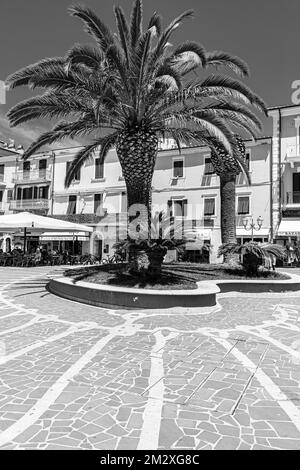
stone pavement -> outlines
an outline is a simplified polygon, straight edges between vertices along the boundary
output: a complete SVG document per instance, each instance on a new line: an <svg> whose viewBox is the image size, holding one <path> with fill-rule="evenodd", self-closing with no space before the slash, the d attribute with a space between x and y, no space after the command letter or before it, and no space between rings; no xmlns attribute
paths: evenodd
<svg viewBox="0 0 300 470"><path fill-rule="evenodd" d="M0 268L0 449L259 449L300 449L300 293L274 294L223 294L218 297L218 306L213 308L155 311L117 311L93 307L65 300L48 293L46 286L50 276L61 276L61 268L6 268Z"/></svg>

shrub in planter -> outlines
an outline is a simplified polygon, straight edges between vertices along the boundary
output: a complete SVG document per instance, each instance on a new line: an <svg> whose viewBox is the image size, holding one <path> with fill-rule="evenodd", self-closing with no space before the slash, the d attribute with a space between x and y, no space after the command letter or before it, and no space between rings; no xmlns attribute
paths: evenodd
<svg viewBox="0 0 300 470"><path fill-rule="evenodd" d="M180 251L186 243L194 240L190 234L181 236L181 238L176 238L176 234L180 234L179 224L174 224L173 219L166 217L166 215L162 213L156 213L151 220L151 233L146 237L146 227L141 226L139 231L135 239L130 239L117 242L114 246L117 254L124 254L124 252L132 253L136 250L139 251L139 258L143 252L147 258L147 260L143 256L144 264L142 271L147 277L156 278L160 278L163 260L168 250L173 249ZM140 266L139 266L135 273L140 273ZM131 274L135 274L133 270ZM130 263L132 266L134 263Z"/></svg>
<svg viewBox="0 0 300 470"><path fill-rule="evenodd" d="M282 260L286 258L286 252L285 248L279 245L268 243L259 243L251 241L243 244L233 243L229 243L221 245L218 252L218 256L227 255L240 255L241 263L249 276L256 276L260 266L271 267L276 259Z"/></svg>

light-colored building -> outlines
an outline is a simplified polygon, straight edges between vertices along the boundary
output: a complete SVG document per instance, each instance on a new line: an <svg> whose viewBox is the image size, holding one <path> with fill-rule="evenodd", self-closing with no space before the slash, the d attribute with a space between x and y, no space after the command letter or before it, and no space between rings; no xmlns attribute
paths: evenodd
<svg viewBox="0 0 300 470"><path fill-rule="evenodd" d="M85 233L77 234L75 242L73 234L42 234L40 242L50 244L57 249L63 246L69 249L75 245L78 252L95 254L99 256L112 255L114 242L123 235L126 222L126 187L115 150L110 151L103 166L96 155L85 164L68 189L63 186L67 168L79 148L59 149L34 155L26 163L22 159L23 148L0 141L0 210L2 214L27 210L90 225L95 229L89 238ZM268 113L273 122L272 136L260 138L255 141L245 141L252 184L248 187L242 174L237 177L236 194L236 233L239 240L273 241L296 248L300 245L300 105L269 108ZM210 161L210 151L207 147L184 148L180 154L169 140L161 144L154 171L152 197L154 211L164 211L182 223L186 231L192 230L197 233L198 243L188 245L186 256L190 259L201 260L200 246L204 243L211 246L210 261L217 262L217 250L221 243L219 178L214 174ZM2 234L2 250L9 246L9 234ZM251 229L250 222L256 222L259 216L262 220L262 227ZM32 244L39 242L37 238L31 237ZM246 219L249 223L244 227Z"/></svg>
<svg viewBox="0 0 300 470"><path fill-rule="evenodd" d="M273 108L269 109L269 116L273 119L272 156L272 199L273 235L277 243L286 244L294 248L300 246L300 105L292 105Z"/></svg>
<svg viewBox="0 0 300 470"><path fill-rule="evenodd" d="M115 241L119 238L126 223L126 189L121 169L115 150L110 151L105 161L104 165L100 165L97 154L84 165L68 189L63 186L68 165L71 163L78 148L67 148L37 154L24 163L22 159L22 151L11 150L11 155L7 155L0 150L1 160L4 166L3 175L4 184L13 192L3 198L3 209L6 213L26 210L90 225L94 227L94 233L88 238L85 233L77 235L75 242L77 251L103 256L112 254ZM221 243L219 179L214 173L210 160L210 153L207 147L184 148L180 154L173 146L171 142L163 142L158 155L154 174L152 196L154 212L163 211L169 214L182 224L184 232L192 230L197 233L198 241L194 244L188 244L186 256L190 259L201 260L201 244L211 245L210 262L217 262L217 249ZM247 156L252 183L249 187L241 173L237 178L236 201L237 236L240 240L253 238L258 241L270 240L272 218L270 201L271 183L270 173L271 165L271 138L263 138L254 142L246 140ZM40 238L40 242L51 244L56 250L62 246L68 249L73 248L74 238L73 234L43 234ZM259 231L246 230L243 226L244 219L256 221L257 217L262 217L263 223ZM31 236L31 241L33 245L38 243L38 237Z"/></svg>

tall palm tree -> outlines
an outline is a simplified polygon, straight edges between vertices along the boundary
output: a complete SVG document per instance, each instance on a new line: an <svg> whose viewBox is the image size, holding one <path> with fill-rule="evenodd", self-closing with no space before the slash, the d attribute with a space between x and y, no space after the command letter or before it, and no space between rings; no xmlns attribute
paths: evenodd
<svg viewBox="0 0 300 470"><path fill-rule="evenodd" d="M222 145L216 144L215 149L211 151L211 161L214 168L215 172L220 178L220 190L221 212L221 236L222 244L236 243L236 220L235 216L236 212L235 194L236 184L236 177L242 170L250 184L250 179L246 163L246 150L242 139L237 134L235 136L238 152L230 155ZM223 257L225 261L229 260L231 254L226 252Z"/></svg>
<svg viewBox="0 0 300 470"><path fill-rule="evenodd" d="M255 114L248 108L252 105L265 112L265 105L261 99L240 81L226 76L213 74L205 78L197 76L196 71L211 66L225 66L244 78L248 73L247 65L239 58L223 52L207 53L201 44L189 41L172 48L170 38L183 21L192 17L192 11L186 11L163 29L161 17L155 12L143 29L142 0L134 0L130 22L128 22L121 7L115 7L116 33L109 29L95 13L87 7L74 6L69 9L71 15L81 20L87 32L95 41L95 47L76 44L64 57L44 59L9 76L6 82L11 89L22 85L44 89L44 93L22 102L10 110L8 114L11 126L15 126L36 118L69 118L40 136L24 153L25 160L41 147L63 139L89 135L93 139L78 152L70 166L65 182L68 186L79 168L97 151L102 161L111 147L116 147L127 189L128 209L137 203L141 205L140 212L142 217L147 218L150 227L151 199L151 184L160 138L173 138L180 152L181 145L213 145L212 139L222 145L229 153L238 152L232 130L232 125L252 135L261 129L261 124Z"/></svg>

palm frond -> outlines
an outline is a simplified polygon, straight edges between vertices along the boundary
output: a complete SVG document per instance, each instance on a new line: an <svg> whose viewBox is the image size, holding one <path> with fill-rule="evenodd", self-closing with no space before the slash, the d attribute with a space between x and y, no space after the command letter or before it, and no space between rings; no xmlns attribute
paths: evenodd
<svg viewBox="0 0 300 470"><path fill-rule="evenodd" d="M31 98L19 103L10 110L7 115L11 126L16 126L37 118L58 118L65 117L71 114L81 114L90 111L89 103L85 100L82 100L72 94L66 93L49 93Z"/></svg>
<svg viewBox="0 0 300 470"><path fill-rule="evenodd" d="M96 49L88 45L75 44L68 52L66 56L66 62L71 66L75 64L82 64L93 69L99 67L104 58L103 54L102 54Z"/></svg>
<svg viewBox="0 0 300 470"><path fill-rule="evenodd" d="M160 36L162 29L162 17L156 12L154 12L154 13L150 19L148 26L148 29L152 28L154 26L156 31L156 35L159 36Z"/></svg>
<svg viewBox="0 0 300 470"><path fill-rule="evenodd" d="M214 51L206 54L206 65L220 66L227 67L234 71L238 75L244 77L249 75L249 68L246 62L236 56L227 53L222 51Z"/></svg>
<svg viewBox="0 0 300 470"><path fill-rule="evenodd" d="M129 30L126 18L125 17L124 13L121 7L117 6L119 7L114 7L117 28L120 41L126 59L128 67L130 62L129 39Z"/></svg>
<svg viewBox="0 0 300 470"><path fill-rule="evenodd" d="M131 18L130 32L131 42L131 47L134 49L142 33L142 21L143 17L142 4L141 0L135 0L132 11Z"/></svg>
<svg viewBox="0 0 300 470"><path fill-rule="evenodd" d="M187 64L190 68L192 67L193 69L200 65L203 67L206 65L206 60L207 54L204 47L199 43L192 41L186 41L180 45L173 51L172 55L169 60L179 70L184 74L188 73L187 72Z"/></svg>
<svg viewBox="0 0 300 470"><path fill-rule="evenodd" d="M93 155L95 151L99 146L101 142L101 139L99 139L94 141L90 144L84 147L78 151L73 160L67 171L65 179L65 188L69 187L72 182L73 181L76 174L87 160Z"/></svg>
<svg viewBox="0 0 300 470"><path fill-rule="evenodd" d="M22 157L25 161L26 160L42 147L46 145L52 144L55 142L60 141L66 138L73 138L79 135L86 134L96 129L96 126L93 127L93 123L86 118L81 121L78 121L74 123L66 123L64 122L60 123L51 130L40 135L38 139L35 141L27 148Z"/></svg>
<svg viewBox="0 0 300 470"><path fill-rule="evenodd" d="M152 65L154 65L161 56L162 53L167 44L170 37L174 31L180 24L185 19L193 17L193 12L192 10L188 10L180 15L171 22L168 26L161 34L158 39L157 45L156 46L153 52L153 55L151 61Z"/></svg>
<svg viewBox="0 0 300 470"><path fill-rule="evenodd" d="M92 36L102 50L105 51L111 44L115 44L115 39L111 31L95 13L89 8L84 6L78 5L74 5L69 8L69 13L73 16L79 18L83 22L85 26L84 28L87 33Z"/></svg>
<svg viewBox="0 0 300 470"><path fill-rule="evenodd" d="M57 67L60 69L65 66L65 59L61 57L55 57L53 58L46 58L28 66L21 69L8 76L6 80L6 84L8 87L8 89L13 89L20 86L28 85L32 77L40 76L38 75L45 69L52 69Z"/></svg>

